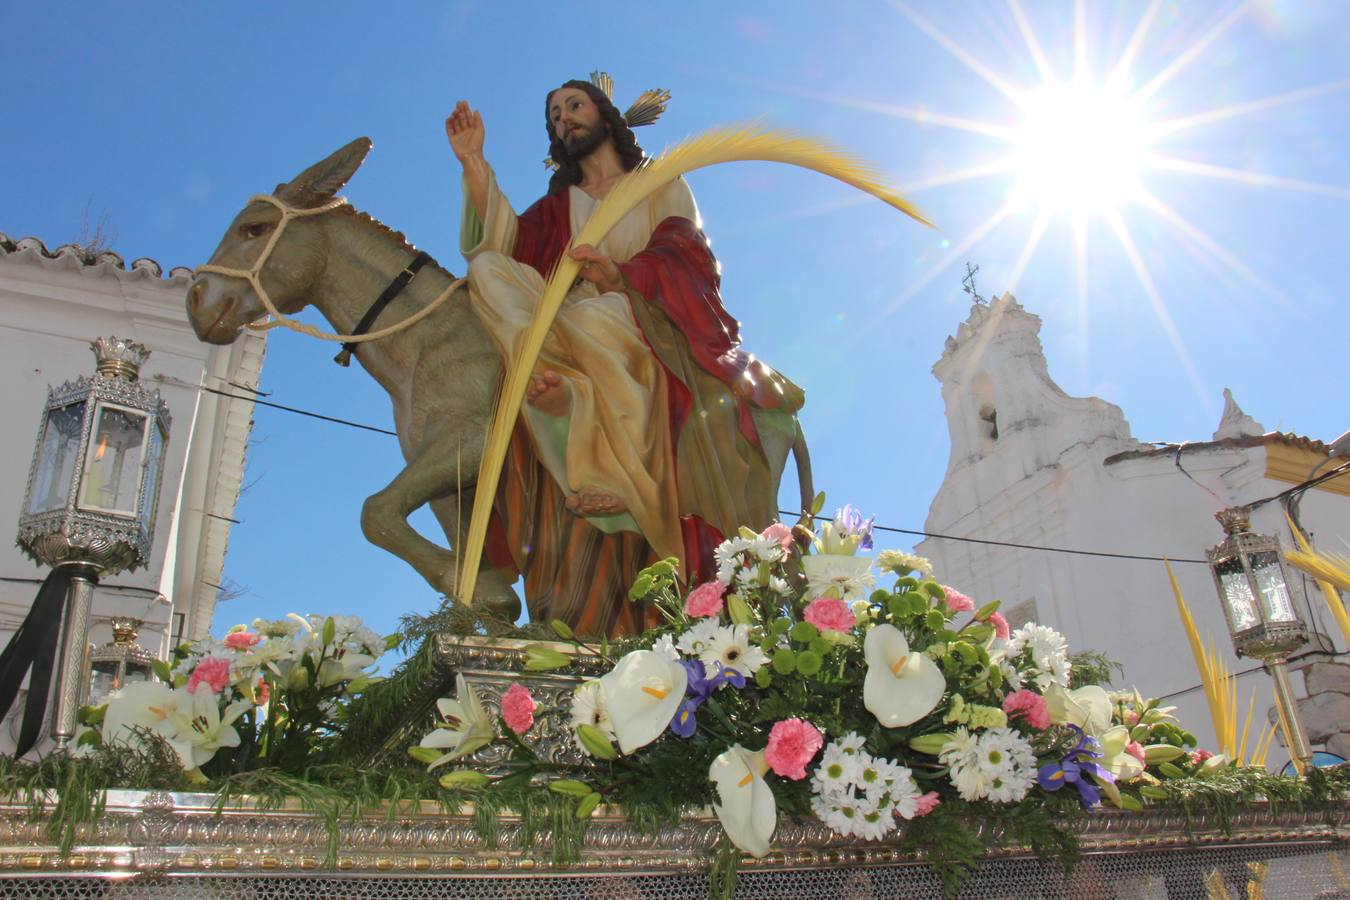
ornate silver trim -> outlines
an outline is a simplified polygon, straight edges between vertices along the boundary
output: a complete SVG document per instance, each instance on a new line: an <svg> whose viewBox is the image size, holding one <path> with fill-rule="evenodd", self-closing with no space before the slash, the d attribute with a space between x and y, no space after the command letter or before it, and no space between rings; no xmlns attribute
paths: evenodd
<svg viewBox="0 0 1350 900"><path fill-rule="evenodd" d="M105 812L94 829L84 832L69 855L63 857L48 834L46 817L33 818L21 798L0 802L0 873L115 875L122 873L196 874L213 873L301 875L333 870L344 875L676 874L705 871L723 830L710 812L653 835L638 834L615 810L601 807L590 825L581 859L573 866L557 867L550 860L551 831L542 827L530 849L521 848L521 820L510 815L499 818L499 844L492 848L473 830L471 807L446 815L433 802L393 812L374 810L339 822L335 855L328 859L328 831L322 817L289 804L273 811L248 802L216 812L211 795L137 791L109 791ZM1215 817L1198 816L1188 821L1181 812L1099 813L1082 818L1078 834L1087 854L1136 854L1189 848L1236 847L1260 844L1335 845L1350 842L1346 822L1350 803L1340 802L1319 813L1258 804L1233 815L1226 834ZM835 835L818 822L783 821L768 857L743 860L745 871L835 866L923 864L921 859L900 850L898 836L882 843L860 842ZM988 858L1027 858L1035 855L1029 847L1011 847L990 854Z"/></svg>

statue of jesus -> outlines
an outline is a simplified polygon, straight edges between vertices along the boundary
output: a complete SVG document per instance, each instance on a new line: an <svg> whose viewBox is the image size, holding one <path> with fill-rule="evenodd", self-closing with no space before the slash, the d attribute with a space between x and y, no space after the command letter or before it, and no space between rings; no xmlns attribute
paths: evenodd
<svg viewBox="0 0 1350 900"><path fill-rule="evenodd" d="M565 250L583 267L553 324L533 373L498 505L499 523L489 541L489 559L524 573L533 618L560 618L584 633L634 632L652 624L623 601L635 572L655 558L679 557L689 578L707 578L713 570L712 548L741 524L764 527L775 517L777 481L763 452L754 410L776 410L788 416L802 405L801 390L740 347L738 323L725 311L719 292L719 269L707 243L692 193L682 178L671 182L631 212L596 245L567 246L614 185L646 158L630 127L603 89L576 79L547 94L545 109L551 158L556 165L547 195L518 216L502 193L485 158L482 115L461 100L445 123L452 151L463 167L465 204L461 230L471 303L508 364L514 360L553 268Z"/></svg>

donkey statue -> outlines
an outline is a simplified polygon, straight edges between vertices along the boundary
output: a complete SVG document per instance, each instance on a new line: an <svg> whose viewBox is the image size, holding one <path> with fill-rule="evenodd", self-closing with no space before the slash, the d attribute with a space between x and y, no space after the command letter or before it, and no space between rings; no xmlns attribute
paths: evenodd
<svg viewBox="0 0 1350 900"><path fill-rule="evenodd" d="M410 513L428 502L452 547L466 531L479 466L501 376L500 355L467 302L464 286L414 326L360 345L354 356L389 394L406 467L383 489L365 500L360 519L367 540L407 561L437 592L456 597L457 552L422 537L406 521ZM254 198L237 214L204 270L256 271L255 277L279 312L289 315L313 304L340 334L352 334L374 300L419 253L401 234L334 198L363 162L373 144L363 136L276 188L271 198ZM266 308L247 278L200 270L187 292L187 313L200 340L221 345L235 341L246 325L265 316ZM809 466L795 415L754 410L763 448L777 485L790 450L795 452L804 510L811 497ZM432 261L381 311L379 324L398 322L426 308L457 279ZM495 618L513 622L520 614L520 601L512 587L516 572L494 566L485 553L472 603ZM547 614L527 595L532 614Z"/></svg>

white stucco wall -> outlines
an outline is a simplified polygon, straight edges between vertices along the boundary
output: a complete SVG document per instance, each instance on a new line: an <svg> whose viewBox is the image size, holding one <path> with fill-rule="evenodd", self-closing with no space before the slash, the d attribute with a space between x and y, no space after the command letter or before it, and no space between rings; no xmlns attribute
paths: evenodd
<svg viewBox="0 0 1350 900"><path fill-rule="evenodd" d="M1151 449L1133 440L1122 410L1097 398L1070 398L1050 379L1038 335L1040 321L1006 295L989 307L977 306L948 343L933 372L942 385L953 449L946 478L930 506L926 532L1040 546L1197 560L1224 537L1213 513L1281 492L1291 484L1265 477L1269 441L1281 446L1297 439L1283 436L1216 442L1197 435L1200 444L1182 448L1181 462L1190 478L1176 467L1174 449ZM1183 719L1205 746L1214 746L1213 728L1162 562L1105 558L927 539L915 549L933 561L940 578L983 602L999 598L1005 612L1025 615L1063 631L1074 650L1097 649L1125 665L1117 687L1136 685L1144 695L1172 695ZM1173 568L1203 638L1213 639L1235 673L1254 668L1254 661L1234 657L1208 566L1177 561ZM1350 498L1315 490L1304 495L1301 523L1327 548L1350 538ZM1256 724L1263 725L1272 700L1270 679L1260 671L1239 678L1239 700L1244 712L1249 694L1256 690ZM1279 504L1270 503L1253 515L1253 529L1290 540ZM1333 638L1335 651L1347 650L1318 595L1314 595L1310 625ZM1299 577L1290 574L1296 604L1306 620L1310 616Z"/></svg>
<svg viewBox="0 0 1350 900"><path fill-rule="evenodd" d="M227 348L199 343L187 321L183 300L191 273L177 268L165 278L153 260L139 260L128 269L114 253L91 260L72 249L50 252L32 237L17 242L0 235L0 381L5 387L0 393L0 472L0 513L13 529L19 516L47 388L93 372L94 357L88 343L95 337L113 335L138 341L151 349L140 380L159 389L173 415L149 567L107 576L96 590L90 639L96 645L112 640L107 618L120 613L144 619L140 643L163 657L177 631L187 636L209 628L240 480L253 406L252 400L234 400L204 391L199 387L256 386L265 346L262 336L250 336ZM10 541L0 542L0 642L6 641L28 612L46 568L34 564ZM0 751L12 746L12 716L0 729ZM227 388L247 396L247 389Z"/></svg>

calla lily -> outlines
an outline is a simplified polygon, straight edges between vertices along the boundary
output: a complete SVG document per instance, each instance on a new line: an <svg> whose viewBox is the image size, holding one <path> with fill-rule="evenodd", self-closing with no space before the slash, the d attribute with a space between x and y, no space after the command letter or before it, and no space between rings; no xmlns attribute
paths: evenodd
<svg viewBox="0 0 1350 900"><path fill-rule="evenodd" d="M772 791L761 776L769 769L762 751L750 752L739 745L734 745L714 760L709 770L709 779L716 785L720 803L714 805L714 809L729 838L737 848L757 858L767 855L777 821L776 804Z"/></svg>
<svg viewBox="0 0 1350 900"><path fill-rule="evenodd" d="M1111 702L1105 690L1101 686L1091 685L1070 691L1055 683L1051 683L1044 691L1043 695L1053 724L1078 726L1088 734L1096 737L1102 735L1110 726L1112 714Z"/></svg>
<svg viewBox="0 0 1350 900"><path fill-rule="evenodd" d="M1129 781L1143 773L1145 766L1138 758L1125 751L1130 739L1129 727L1119 725L1106 730L1099 738L1102 754L1101 765L1115 776L1118 780Z"/></svg>
<svg viewBox="0 0 1350 900"><path fill-rule="evenodd" d="M899 727L911 724L931 712L938 704L946 689L946 679L937 664L923 653L911 652L905 636L894 626L883 624L872 627L863 643L867 669L864 684L864 705L885 727Z"/></svg>
<svg viewBox="0 0 1350 900"><path fill-rule="evenodd" d="M457 699L441 698L437 700L437 709L447 723L438 727L422 739L419 746L450 751L431 764L429 770L447 762L466 756L491 742L495 736L494 720L486 712L474 691L461 673L456 676Z"/></svg>
<svg viewBox="0 0 1350 900"><path fill-rule="evenodd" d="M627 755L658 738L670 724L685 696L688 677L685 667L660 652L639 649L624 656L611 672L599 679L605 703L621 752Z"/></svg>

